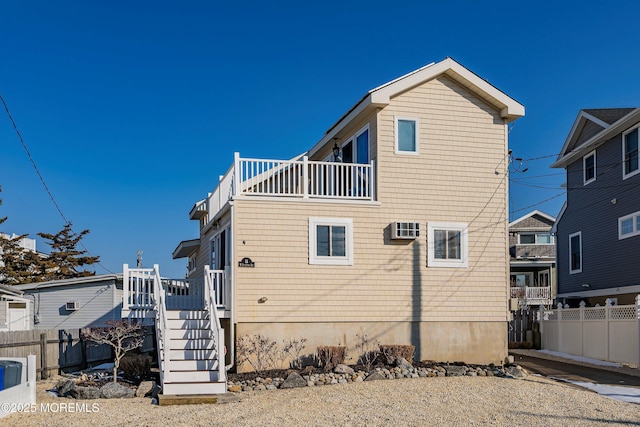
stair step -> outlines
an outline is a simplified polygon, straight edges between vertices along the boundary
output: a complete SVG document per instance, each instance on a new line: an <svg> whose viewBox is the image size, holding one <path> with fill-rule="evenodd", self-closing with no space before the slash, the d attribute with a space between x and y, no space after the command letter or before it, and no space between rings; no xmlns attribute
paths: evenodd
<svg viewBox="0 0 640 427"><path fill-rule="evenodd" d="M201 394L222 394L227 392L226 382L206 382L204 383L164 383L163 388L162 395L178 395Z"/></svg>
<svg viewBox="0 0 640 427"><path fill-rule="evenodd" d="M209 371L217 369L218 365L218 359L210 360L170 360L170 371Z"/></svg>
<svg viewBox="0 0 640 427"><path fill-rule="evenodd" d="M209 329L169 329L167 332L167 336L170 340L177 339L209 339L213 338L213 332Z"/></svg>
<svg viewBox="0 0 640 427"><path fill-rule="evenodd" d="M168 349L171 350L209 350L215 348L215 340L208 338L210 339L172 339L168 340Z"/></svg>
<svg viewBox="0 0 640 427"><path fill-rule="evenodd" d="M209 349L205 350L169 350L169 361L180 360L212 360L217 357L217 352L213 349Z"/></svg>
<svg viewBox="0 0 640 427"><path fill-rule="evenodd" d="M203 319L208 318L209 314L208 311L202 310L167 310L166 312L168 320L175 319Z"/></svg>
<svg viewBox="0 0 640 427"><path fill-rule="evenodd" d="M173 383L194 383L213 382L217 382L219 378L219 373L216 371L170 371L168 377L165 372L164 384Z"/></svg>
<svg viewBox="0 0 640 427"><path fill-rule="evenodd" d="M167 321L167 325L169 329L209 329L210 321L207 319L171 319Z"/></svg>

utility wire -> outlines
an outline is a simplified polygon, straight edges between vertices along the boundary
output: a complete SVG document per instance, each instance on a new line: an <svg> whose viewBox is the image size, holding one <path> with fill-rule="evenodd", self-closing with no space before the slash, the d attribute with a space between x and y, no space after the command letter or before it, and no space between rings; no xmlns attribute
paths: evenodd
<svg viewBox="0 0 640 427"><path fill-rule="evenodd" d="M45 190L56 209L64 221L66 226L67 225L71 226L71 222L66 218L51 192L37 166L17 126L3 97L0 94L0 99L16 133L22 146L26 153ZM92 253L88 250L82 241L78 241L82 247L89 255L93 257ZM98 261L97 264L110 274L115 274ZM76 232L71 229L72 232Z"/></svg>

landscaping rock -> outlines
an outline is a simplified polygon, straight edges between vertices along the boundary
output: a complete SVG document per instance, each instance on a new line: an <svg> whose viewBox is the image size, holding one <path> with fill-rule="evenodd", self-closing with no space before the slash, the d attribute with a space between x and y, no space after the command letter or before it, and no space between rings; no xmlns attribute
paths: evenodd
<svg viewBox="0 0 640 427"><path fill-rule="evenodd" d="M58 396L62 397L66 397L70 392L70 391L76 387L76 383L75 380L66 379L66 380L63 379L58 382L56 387L58 395Z"/></svg>
<svg viewBox="0 0 640 427"><path fill-rule="evenodd" d="M406 359L402 358L397 358L395 362L396 367L398 367L402 370L412 371L413 370L413 366Z"/></svg>
<svg viewBox="0 0 640 427"><path fill-rule="evenodd" d="M134 390L119 383L113 382L106 384L100 388L101 396L106 399L117 398L132 398L135 394Z"/></svg>
<svg viewBox="0 0 640 427"><path fill-rule="evenodd" d="M356 372L350 367L346 365L342 364L338 364L334 369L334 373L343 374L352 374Z"/></svg>
<svg viewBox="0 0 640 427"><path fill-rule="evenodd" d="M446 372L446 376L464 376L467 370L465 366L446 366L445 368Z"/></svg>
<svg viewBox="0 0 640 427"><path fill-rule="evenodd" d="M297 373L293 372L288 375L288 376L281 386L281 388L292 388L303 387L307 386L307 382Z"/></svg>
<svg viewBox="0 0 640 427"><path fill-rule="evenodd" d="M228 386L228 391L236 393L236 392L240 392L242 391L242 387L239 385L234 385L229 387Z"/></svg>
<svg viewBox="0 0 640 427"><path fill-rule="evenodd" d="M101 396L101 392L99 388L95 387L88 387L76 386L69 391L67 395L74 398L79 400L94 399L99 399Z"/></svg>
<svg viewBox="0 0 640 427"><path fill-rule="evenodd" d="M527 376L526 372L518 365L517 365L505 368L505 373L507 377L512 378L520 378L518 379L524 378Z"/></svg>
<svg viewBox="0 0 640 427"><path fill-rule="evenodd" d="M155 381L142 381L138 387L135 393L135 397L153 397L151 398L157 397L158 393L157 388Z"/></svg>
<svg viewBox="0 0 640 427"><path fill-rule="evenodd" d="M363 380L366 381L370 381L381 380L385 380L386 378L381 372L377 371L373 371Z"/></svg>

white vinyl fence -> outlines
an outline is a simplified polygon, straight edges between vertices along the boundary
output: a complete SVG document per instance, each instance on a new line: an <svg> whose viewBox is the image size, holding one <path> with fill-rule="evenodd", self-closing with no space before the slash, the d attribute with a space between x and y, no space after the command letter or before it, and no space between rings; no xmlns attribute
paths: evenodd
<svg viewBox="0 0 640 427"><path fill-rule="evenodd" d="M596 359L614 362L633 364L640 367L640 295L637 295L635 305L612 305L610 300L602 307L586 307L584 302L580 303L580 308L563 308L561 302L556 309L545 312L541 322L542 344L543 349Z"/></svg>

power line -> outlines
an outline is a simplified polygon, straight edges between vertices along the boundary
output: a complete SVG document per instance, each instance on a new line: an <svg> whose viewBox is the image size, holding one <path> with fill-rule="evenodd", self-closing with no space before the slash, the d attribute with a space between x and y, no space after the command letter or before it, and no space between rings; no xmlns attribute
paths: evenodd
<svg viewBox="0 0 640 427"><path fill-rule="evenodd" d="M37 166L17 126L3 97L0 94L0 99L16 133L20 142L28 157L47 194L66 225L70 226L71 231L75 233L71 227L71 222L66 218L51 192ZM82 241L78 241L82 247L89 255L93 257L92 253L88 250ZM114 273L103 265L98 260L97 264L108 272L114 274Z"/></svg>

